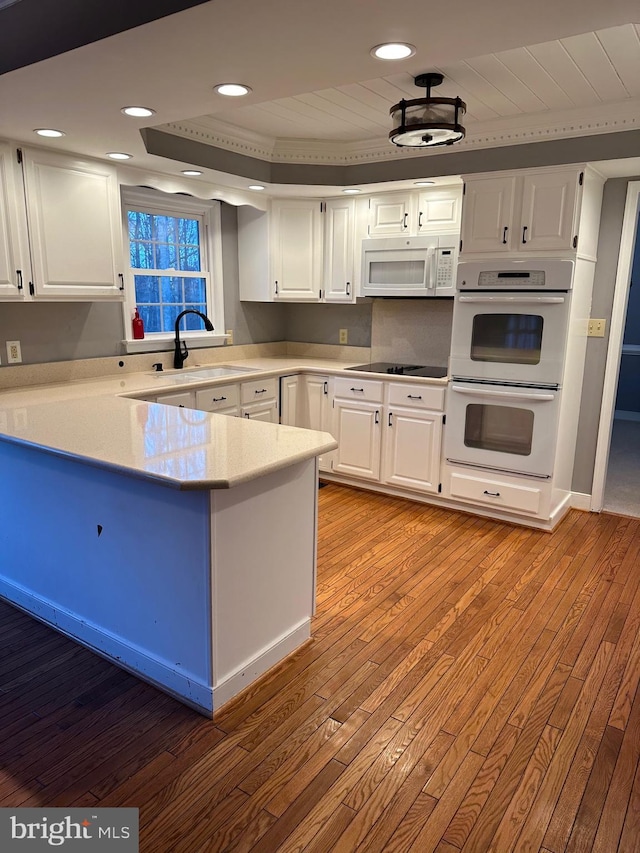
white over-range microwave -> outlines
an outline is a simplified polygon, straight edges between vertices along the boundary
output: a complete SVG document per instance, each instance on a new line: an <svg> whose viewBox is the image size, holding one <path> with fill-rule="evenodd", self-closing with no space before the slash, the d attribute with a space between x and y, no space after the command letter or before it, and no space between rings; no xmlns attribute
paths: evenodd
<svg viewBox="0 0 640 853"><path fill-rule="evenodd" d="M455 295L456 262L459 237L457 233L427 236L368 239L362 241L363 253L363 275L361 295L371 297L451 297Z"/></svg>

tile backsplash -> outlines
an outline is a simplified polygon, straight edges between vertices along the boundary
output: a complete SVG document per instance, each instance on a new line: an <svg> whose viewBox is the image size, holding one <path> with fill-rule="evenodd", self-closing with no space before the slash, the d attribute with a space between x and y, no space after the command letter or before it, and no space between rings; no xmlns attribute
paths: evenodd
<svg viewBox="0 0 640 853"><path fill-rule="evenodd" d="M388 362L409 363L448 367L451 338L453 307L453 299L423 298L421 299L373 299L371 342L371 359L375 362Z"/></svg>

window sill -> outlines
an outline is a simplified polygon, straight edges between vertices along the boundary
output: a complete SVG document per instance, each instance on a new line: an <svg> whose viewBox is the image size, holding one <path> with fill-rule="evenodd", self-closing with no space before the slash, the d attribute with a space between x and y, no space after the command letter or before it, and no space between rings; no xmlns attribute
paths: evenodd
<svg viewBox="0 0 640 853"><path fill-rule="evenodd" d="M126 353L137 353L150 352L173 351L175 344L174 335L149 335L143 339L129 339L122 342ZM181 332L180 339L190 349L222 346L226 344L227 336L223 334L202 334Z"/></svg>

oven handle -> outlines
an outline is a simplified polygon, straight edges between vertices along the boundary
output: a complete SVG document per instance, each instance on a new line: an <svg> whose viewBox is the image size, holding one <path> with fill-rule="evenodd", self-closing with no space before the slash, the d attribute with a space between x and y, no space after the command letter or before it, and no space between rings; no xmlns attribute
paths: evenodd
<svg viewBox="0 0 640 853"><path fill-rule="evenodd" d="M471 303L524 303L547 304L560 304L565 302L565 297L536 296L536 295L527 296L523 295L513 296L502 295L498 296L465 296L458 296L458 302Z"/></svg>
<svg viewBox="0 0 640 853"><path fill-rule="evenodd" d="M524 392L517 392L497 390L475 389L452 385L450 390L474 396L489 397L505 397L514 400L530 401L535 402L553 401L557 395L553 394L528 394Z"/></svg>

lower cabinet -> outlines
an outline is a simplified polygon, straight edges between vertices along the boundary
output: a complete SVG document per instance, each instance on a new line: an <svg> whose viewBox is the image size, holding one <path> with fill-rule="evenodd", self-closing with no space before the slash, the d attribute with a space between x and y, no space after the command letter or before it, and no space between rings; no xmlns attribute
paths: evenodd
<svg viewBox="0 0 640 853"><path fill-rule="evenodd" d="M331 402L331 377L322 375L306 375L299 374L280 377L280 423L325 432L333 433ZM330 471L335 452L331 451L318 457L319 471Z"/></svg>
<svg viewBox="0 0 640 853"><path fill-rule="evenodd" d="M238 384L229 384L200 390L195 392L195 408L203 411L207 411L236 417L240 416L240 393Z"/></svg>
<svg viewBox="0 0 640 853"><path fill-rule="evenodd" d="M246 418L279 424L278 381L276 377L263 380L260 379L240 384L241 415Z"/></svg>
<svg viewBox="0 0 640 853"><path fill-rule="evenodd" d="M332 470L346 475L389 484L408 490L437 494L440 483L440 453L443 421L444 387L370 381L354 382L340 378L335 380L335 393L333 405L335 436L339 444Z"/></svg>
<svg viewBox="0 0 640 853"><path fill-rule="evenodd" d="M195 391L189 391L161 394L155 398L155 402L221 414L275 423L279 423L278 381L275 377L269 379L223 385L217 385Z"/></svg>

